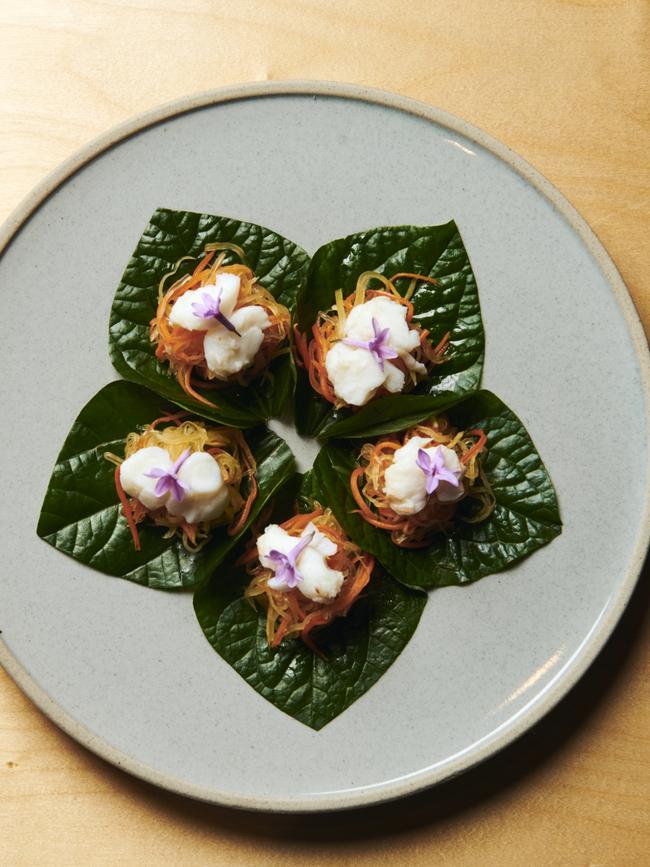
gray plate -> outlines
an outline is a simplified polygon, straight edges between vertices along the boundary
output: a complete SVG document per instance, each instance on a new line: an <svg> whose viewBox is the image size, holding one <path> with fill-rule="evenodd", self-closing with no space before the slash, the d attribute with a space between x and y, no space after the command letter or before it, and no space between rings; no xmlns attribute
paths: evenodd
<svg viewBox="0 0 650 867"><path fill-rule="evenodd" d="M215 802L261 809L310 810L368 804L420 789L467 768L509 743L552 707L589 665L612 630L633 588L648 541L647 348L634 308L613 265L582 219L542 177L503 146L452 116L401 98L340 85L264 84L211 93L146 115L102 138L52 176L22 205L6 227L0 273L3 295L3 497L12 506L3 526L2 661L23 689L62 729L110 761L163 787ZM230 215L268 225L313 251L324 241L379 224L459 222L480 286L488 344L484 384L511 405L527 425L557 485L565 527L563 535L519 566L468 588L441 590L432 596L414 638L393 667L363 698L318 734L288 718L256 694L211 650L194 619L190 595L166 595L97 574L56 552L34 535L40 502L58 450L79 408L114 375L107 356L107 321L114 287L151 211L158 205Z"/></svg>

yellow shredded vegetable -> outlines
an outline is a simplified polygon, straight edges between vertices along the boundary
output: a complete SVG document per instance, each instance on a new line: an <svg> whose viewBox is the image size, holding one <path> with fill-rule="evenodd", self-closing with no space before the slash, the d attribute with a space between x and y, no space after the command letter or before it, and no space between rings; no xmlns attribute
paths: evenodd
<svg viewBox="0 0 650 867"><path fill-rule="evenodd" d="M188 449L192 452L207 452L218 462L230 498L222 516L214 521L190 524L183 517L170 515L165 508L150 510L135 498L128 499L121 489L118 470L116 474L116 485L128 522L136 525L147 518L157 525L168 528L167 537L180 532L183 545L190 551L195 552L205 545L215 527L227 524L229 535L238 533L247 519L257 493L256 474L256 461L242 433L235 429L212 426L185 418L187 413L182 413L158 419L142 431L129 433L125 440L124 459L107 451L105 458L118 466L125 459L144 447L160 447L168 451L171 458L175 460ZM245 496L241 486L248 479L248 490ZM139 549L139 542L134 534L134 542ZM158 426L168 422L172 423L165 427Z"/></svg>

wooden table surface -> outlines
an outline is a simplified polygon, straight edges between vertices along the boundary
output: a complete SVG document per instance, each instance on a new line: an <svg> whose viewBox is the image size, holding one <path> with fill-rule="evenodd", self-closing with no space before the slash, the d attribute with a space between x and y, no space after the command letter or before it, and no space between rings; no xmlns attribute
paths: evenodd
<svg viewBox="0 0 650 867"><path fill-rule="evenodd" d="M608 248L650 329L650 293L647 279L650 223L650 5L642 0L402 0L29 0L2 0L0 7L0 217L4 218L45 174L95 136L136 113L188 93L241 81L307 78L357 82L415 97L465 118L508 144L544 173L581 212ZM650 863L650 628L648 583L643 578L616 634L587 676L557 709L521 741L480 768L437 789L391 805L336 816L272 817L235 812L187 801L130 778L79 747L38 712L5 675L0 676L0 862L10 865L126 864L303 865L430 864L463 865L645 865Z"/></svg>

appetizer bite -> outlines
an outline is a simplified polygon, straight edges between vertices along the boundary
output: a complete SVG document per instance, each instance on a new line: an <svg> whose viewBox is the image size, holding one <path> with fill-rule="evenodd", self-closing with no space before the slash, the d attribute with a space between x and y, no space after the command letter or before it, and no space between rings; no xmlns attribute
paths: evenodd
<svg viewBox="0 0 650 867"><path fill-rule="evenodd" d="M269 646L276 647L287 637L299 636L310 649L319 652L311 637L312 630L329 624L334 618L345 616L368 582L374 567L374 558L363 551L348 539L329 509L319 507L309 513L296 515L281 524L269 524L239 562L245 564L251 579L245 593L246 598L267 608L266 635Z"/></svg>
<svg viewBox="0 0 650 867"><path fill-rule="evenodd" d="M193 600L197 619L209 644L258 694L277 708L315 730L321 729L370 689L390 667L408 643L415 630L426 603L426 593L403 586L382 568L375 568L375 559L351 542L315 488L313 472L294 477L284 492L269 506L264 517L259 516L249 546L231 558L225 572L214 573L198 587Z"/></svg>
<svg viewBox="0 0 650 867"><path fill-rule="evenodd" d="M215 403L198 392L195 387L217 388L232 384L245 385L266 372L272 360L288 348L291 316L287 308L278 302L271 293L259 284L253 271L244 264L244 251L234 243L207 243L204 255L191 274L181 277L166 288L167 280L176 274L182 262L193 257L183 257L173 271L163 276L159 284L157 311L150 324L150 339L155 345L155 354L159 361L167 362L185 393L206 405L216 407ZM227 253L237 254L241 263L224 265Z"/></svg>
<svg viewBox="0 0 650 867"><path fill-rule="evenodd" d="M401 548L420 548L428 546L435 535L449 531L456 516L468 523L479 523L490 516L495 506L495 499L488 480L481 466L487 439L485 433L478 429L463 431L454 429L445 416L440 415L399 434L362 446L358 465L350 475L350 487L360 515L369 524L390 533L393 542ZM459 510L459 504L468 498L474 502L473 508Z"/></svg>
<svg viewBox="0 0 650 867"><path fill-rule="evenodd" d="M179 533L186 551L195 552L205 545L214 527L226 525L228 534L234 537L243 529L257 494L256 461L242 433L238 430L221 427L208 427L204 423L187 418L187 412L158 418L141 432L129 433L125 441L124 458L106 452L105 458L116 464L114 477L116 490L133 539L135 550L141 550L137 526L146 519L167 530L166 539Z"/></svg>
<svg viewBox="0 0 650 867"><path fill-rule="evenodd" d="M363 406L375 398L391 394L408 392L436 366L443 363L450 336L447 332L435 346L428 340L429 332L414 321L414 309L411 298L418 282L437 284L434 278L412 273L396 273L391 278L374 271L366 271L359 276L354 293L344 298L340 289L335 292L335 303L328 311L321 311L312 327L312 336L310 340L295 327L295 337L300 363L306 369L312 388L336 408ZM410 280L404 296L397 290L396 282ZM371 281L382 283L382 288L369 289Z"/></svg>

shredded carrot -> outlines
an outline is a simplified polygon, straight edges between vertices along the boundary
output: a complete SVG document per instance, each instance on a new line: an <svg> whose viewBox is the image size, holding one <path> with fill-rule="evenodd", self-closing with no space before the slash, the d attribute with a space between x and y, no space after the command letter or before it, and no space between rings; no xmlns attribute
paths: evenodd
<svg viewBox="0 0 650 867"><path fill-rule="evenodd" d="M397 279L408 278L413 279L418 281L427 282L434 285L438 285L438 280L432 277L420 274L407 272L400 272L391 276L391 281L394 283Z"/></svg>
<svg viewBox="0 0 650 867"><path fill-rule="evenodd" d="M192 275L192 282L198 282L200 278L199 275L201 275L207 265L212 259L214 256L214 251L208 251L204 256L196 267Z"/></svg>
<svg viewBox="0 0 650 867"><path fill-rule="evenodd" d="M266 630L268 643L272 647L278 647L285 638L300 637L316 654L323 655L311 636L313 631L328 624L338 617L345 616L368 583L374 567L374 558L360 549L349 540L330 511L317 507L314 511L294 516L280 525L292 536L298 537L310 522L337 545L337 552L328 559L328 566L344 573L344 579L340 592L331 602L323 603L316 602L302 595L298 587L285 591L274 590L268 586L269 579L273 577L273 572L263 567L259 562L254 540L238 562L247 566L252 579L244 594L249 600L258 602L266 608L267 614Z"/></svg>
<svg viewBox="0 0 650 867"><path fill-rule="evenodd" d="M446 333L435 347L429 341L429 332L413 321L414 307L409 297L400 294L393 281L402 278L409 278L435 284L436 279L423 275L401 272L389 278L377 272L364 272L358 279L355 291L342 300L340 290L334 305L327 311L321 312L312 326L310 339L294 325L294 339L297 363L306 370L311 387L326 400L337 408L347 405L334 391L326 370L326 357L335 342L341 339L341 316L346 317L356 305L375 297L386 297L406 307L406 320L410 327L418 330L420 334L420 345L413 352L414 359L425 365L429 371L435 366L446 362L450 333ZM400 358L392 362L406 373L405 392L417 385L417 377ZM378 280L384 285L383 289L368 289L368 283L373 279ZM383 388L375 392L375 398L389 393Z"/></svg>
<svg viewBox="0 0 650 867"><path fill-rule="evenodd" d="M474 436L478 437L478 441L466 452L462 456L461 461L464 463L468 463L473 457L481 452L487 441L487 437L483 430L474 429L467 432L467 436Z"/></svg>
<svg viewBox="0 0 650 867"><path fill-rule="evenodd" d="M191 367L186 367L182 370L178 370L178 380L182 388L187 394L203 404L217 409L217 404L209 400L198 392L196 391L191 382Z"/></svg>
<svg viewBox="0 0 650 867"><path fill-rule="evenodd" d="M290 332L290 312L258 283L252 270L243 264L223 265L225 251L211 264L216 250L212 249L206 252L191 274L177 279L168 289L164 289L164 283L169 274L164 276L159 289L159 300L155 315L150 324L150 339L156 345L155 353L158 360L169 365L181 387L187 394L203 404L214 408L218 405L197 391L206 387L221 388L231 384L246 385L267 370L270 363L288 343ZM217 275L226 273L234 274L240 278L240 290L235 310L248 306L259 306L264 308L269 318L269 324L264 330L264 339L251 365L229 379L218 379L207 366L203 346L206 331L199 330L191 331L169 322L169 316L175 302L188 291L214 283ZM233 245L227 245L230 252L242 252Z"/></svg>
<svg viewBox="0 0 650 867"><path fill-rule="evenodd" d="M477 522L488 517L495 507L495 501L488 481L479 463L479 457L485 449L487 438L484 431L476 429L465 432L453 429L444 415L430 419L408 430L400 436L392 435L386 439L364 445L361 449L359 463L351 473L349 482L352 495L358 507L357 513L368 523L380 529L390 532L392 541L401 548L416 548L428 546L436 534L447 532L458 515L457 504L464 498L472 498L480 504L478 511L462 520ZM415 436L428 438L432 445L444 445L455 450L463 467L463 497L454 503L440 503L434 494L430 495L421 511L413 515L403 516L394 511L385 492L385 473L394 460L394 452Z"/></svg>
<svg viewBox="0 0 650 867"><path fill-rule="evenodd" d="M121 485L120 478L120 467L118 464L115 468L114 478L116 490L122 507L122 511L132 536L135 550L140 551L141 545L139 536L131 505Z"/></svg>
<svg viewBox="0 0 650 867"><path fill-rule="evenodd" d="M298 352L296 359L298 366L305 368L309 368L309 353L307 340L305 336L299 329L296 323L294 326L294 339L296 348Z"/></svg>
<svg viewBox="0 0 650 867"><path fill-rule="evenodd" d="M160 417L154 420L149 426L150 430L155 430L158 425L171 422L178 426L180 425L181 421L189 416L189 412L182 411L177 413Z"/></svg>
<svg viewBox="0 0 650 867"><path fill-rule="evenodd" d="M229 535L234 536L240 533L248 520L253 505L257 497L258 487L255 472L256 465L254 457L248 446L244 437L240 432L233 432L233 435L238 439L243 458L242 465L248 468L247 473L249 480L249 492L236 521L229 526L228 531Z"/></svg>

